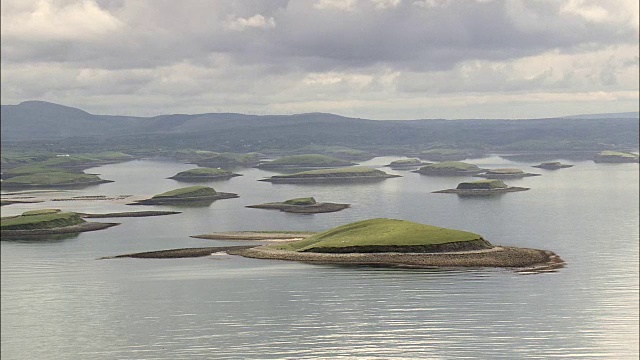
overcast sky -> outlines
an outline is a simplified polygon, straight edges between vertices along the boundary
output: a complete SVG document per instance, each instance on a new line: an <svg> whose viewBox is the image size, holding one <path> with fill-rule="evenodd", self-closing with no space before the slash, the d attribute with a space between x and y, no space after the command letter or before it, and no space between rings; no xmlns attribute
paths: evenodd
<svg viewBox="0 0 640 360"><path fill-rule="evenodd" d="M637 0L515 0L511 1L487 0L248 0L244 1L106 0L64 1L1 0L1 103L7 105L29 100L43 100L80 108L98 114L152 115L174 113L235 112L254 114L284 114L320 112L375 119L466 118L529 118L591 113L638 111L639 94L639 8Z"/></svg>

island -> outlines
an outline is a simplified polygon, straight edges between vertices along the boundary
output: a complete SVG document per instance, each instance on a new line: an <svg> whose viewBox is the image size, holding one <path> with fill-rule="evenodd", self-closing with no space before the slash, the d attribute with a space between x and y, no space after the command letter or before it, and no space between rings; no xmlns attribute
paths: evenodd
<svg viewBox="0 0 640 360"><path fill-rule="evenodd" d="M356 182L361 182L380 181L389 178L400 177L400 175L387 174L383 171L367 167L359 166L354 167L325 169L305 171L286 175L279 175L257 180L274 183L289 183L293 184L316 183L333 183Z"/></svg>
<svg viewBox="0 0 640 360"><path fill-rule="evenodd" d="M330 156L317 154L304 154L302 155L295 155L287 156L271 161L261 163L256 167L263 169L286 169L295 168L293 169L307 168L311 169L316 168L330 168L351 166L356 165L355 163Z"/></svg>
<svg viewBox="0 0 640 360"><path fill-rule="evenodd" d="M433 161L458 161L466 159L470 156L466 151L455 149L431 149L423 151L418 155L422 158Z"/></svg>
<svg viewBox="0 0 640 360"><path fill-rule="evenodd" d="M85 221L80 214L73 212L63 212L59 209L40 209L25 212L18 216L2 217L0 223L0 233L2 240L35 236L74 233L99 230L120 224L118 223L111 223L89 222Z"/></svg>
<svg viewBox="0 0 640 360"><path fill-rule="evenodd" d="M168 178L170 179L187 182L203 181L216 180L224 180L232 178L232 177L241 176L241 174L237 174L230 171L219 168L213 168L201 167L180 172L173 176Z"/></svg>
<svg viewBox="0 0 640 360"><path fill-rule="evenodd" d="M533 165L532 167L544 169L549 170L555 170L565 168L573 167L575 165L567 164L563 164L560 162L555 161L557 162L544 162L538 165Z"/></svg>
<svg viewBox="0 0 640 360"><path fill-rule="evenodd" d="M503 181L494 179L484 180L459 183L455 189L450 189L435 191L432 193L452 193L464 196L483 196L501 194L509 192L516 192L529 190L529 188L519 187L508 187Z"/></svg>
<svg viewBox="0 0 640 360"><path fill-rule="evenodd" d="M436 163L424 166L412 172L420 173L424 175L447 176L465 176L478 174L487 170L479 167L473 164L455 161L446 161L444 162Z"/></svg>
<svg viewBox="0 0 640 360"><path fill-rule="evenodd" d="M247 208L270 209L274 209L290 213L312 214L334 212L342 210L349 207L349 204L331 203L324 202L318 203L314 197L308 197L304 198L296 198L287 200L283 202L274 202L255 205L248 205Z"/></svg>
<svg viewBox="0 0 640 360"><path fill-rule="evenodd" d="M419 159L415 158L410 158L408 159L404 159L393 161L385 166L395 170L408 170L432 164L428 162L424 162Z"/></svg>
<svg viewBox="0 0 640 360"><path fill-rule="evenodd" d="M30 174L24 175L13 176L1 182L1 187L15 189L40 188L64 188L81 187L113 182L110 180L105 180L94 174L74 173L61 170L49 170L42 172L35 172Z"/></svg>
<svg viewBox="0 0 640 360"><path fill-rule="evenodd" d="M126 205L162 205L181 204L213 202L213 201L223 199L235 198L240 197L236 194L232 193L216 192L213 188L205 186L193 186L189 187L185 187L158 194L148 199L139 200Z"/></svg>
<svg viewBox="0 0 640 360"><path fill-rule="evenodd" d="M639 163L639 156L633 153L616 151L602 151L594 157L593 161L597 163Z"/></svg>
<svg viewBox="0 0 640 360"><path fill-rule="evenodd" d="M523 170L514 168L504 168L500 169L491 169L481 174L473 175L479 177L483 177L489 179L510 179L527 177L534 176L540 176L540 174L532 173L525 173Z"/></svg>
<svg viewBox="0 0 640 360"><path fill-rule="evenodd" d="M164 250L104 257L108 259L123 257L158 258L197 257L219 254L237 255L250 258L297 261L320 264L336 264L417 268L488 267L509 268L513 270L527 272L543 272L554 271L564 266L565 262L552 251L535 249L493 245L478 234L470 232L433 226L402 220L380 218L360 221L344 225L297 240L285 242L281 241L263 245L234 246L178 249Z"/></svg>

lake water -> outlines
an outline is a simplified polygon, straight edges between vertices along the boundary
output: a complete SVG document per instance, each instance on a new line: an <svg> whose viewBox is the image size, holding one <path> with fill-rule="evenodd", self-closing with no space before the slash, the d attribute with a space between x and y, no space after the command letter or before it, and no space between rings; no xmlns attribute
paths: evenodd
<svg viewBox="0 0 640 360"><path fill-rule="evenodd" d="M471 178L426 176L404 171L386 171L404 175L377 183L340 185L286 185L255 181L275 173L254 169L239 170L244 176L206 184L220 191L238 193L240 198L216 201L208 207L136 207L98 201L48 202L2 206L3 217L28 210L53 207L82 212L135 211L153 209L182 210L181 215L96 220L122 222L119 226L52 241L1 241L1 359L421 359L538 359L561 358L598 359L637 359L639 350L639 255L638 164L596 164L590 161L574 162L572 168L553 171L531 168L534 163L511 162L495 156L469 161L484 167L517 167L543 176L506 181L509 185L531 187L529 191L488 198L461 198L453 194L432 194ZM568 265L554 273L525 275L502 269L428 269L416 270L320 265L219 256L188 259L128 259L96 260L100 257L140 251L239 244L235 242L194 239L188 235L235 230L323 230L354 221L378 217L396 218L479 233L495 244L554 250ZM187 184L164 178L194 166L170 162L139 160L86 170L116 182L53 194L47 196L122 195L149 196ZM323 201L352 203L352 207L336 213L304 215L243 207L247 205L307 196ZM363 164L378 167L398 158L381 157Z"/></svg>

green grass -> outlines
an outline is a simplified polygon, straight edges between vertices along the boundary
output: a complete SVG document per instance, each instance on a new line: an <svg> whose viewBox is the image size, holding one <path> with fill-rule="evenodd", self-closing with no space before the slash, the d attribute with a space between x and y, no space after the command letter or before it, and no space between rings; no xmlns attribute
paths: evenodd
<svg viewBox="0 0 640 360"><path fill-rule="evenodd" d="M48 229L81 224L86 222L77 213L69 212L56 212L37 215L22 215L15 217L1 219L0 226L1 230L23 230Z"/></svg>
<svg viewBox="0 0 640 360"><path fill-rule="evenodd" d="M481 170L477 165L462 162L454 161L446 161L444 162L436 163L434 164L426 165L420 168L420 170L442 170L463 171L472 171Z"/></svg>
<svg viewBox="0 0 640 360"><path fill-rule="evenodd" d="M394 161L393 161L388 165L392 166L401 165L405 165L420 164L423 162L419 159L415 158L412 158L408 159L402 159Z"/></svg>
<svg viewBox="0 0 640 360"><path fill-rule="evenodd" d="M502 181L493 179L491 180L483 180L468 182L463 182L458 184L457 189L476 189L481 190L496 189L505 188L509 187Z"/></svg>
<svg viewBox="0 0 640 360"><path fill-rule="evenodd" d="M524 173L521 169L511 168L503 168L501 169L496 169L488 170L487 173L490 174L520 174Z"/></svg>
<svg viewBox="0 0 640 360"><path fill-rule="evenodd" d="M222 169L215 168L199 167L201 168L196 168L180 172L173 177L180 177L201 176L230 176L234 174L230 171Z"/></svg>
<svg viewBox="0 0 640 360"><path fill-rule="evenodd" d="M94 183L102 181L97 175L72 173L59 170L54 170L49 172L35 173L28 175L15 176L3 181L3 184L17 186L55 186Z"/></svg>
<svg viewBox="0 0 640 360"><path fill-rule="evenodd" d="M316 204L316 200L312 197L307 197L305 198L297 198L284 201L284 204L291 205L312 205Z"/></svg>
<svg viewBox="0 0 640 360"><path fill-rule="evenodd" d="M212 188L205 186L190 186L169 191L153 196L152 199L173 198L201 197L211 196L216 195L216 191Z"/></svg>
<svg viewBox="0 0 640 360"><path fill-rule="evenodd" d="M340 168L322 169L305 171L287 175L273 176L278 178L293 177L304 177L327 176L370 176L387 175L385 172L367 167L357 166L354 167Z"/></svg>
<svg viewBox="0 0 640 360"><path fill-rule="evenodd" d="M61 210L59 209L41 209L39 210L35 210L24 212L23 211L22 216L32 216L36 215L53 214L61 212Z"/></svg>
<svg viewBox="0 0 640 360"><path fill-rule="evenodd" d="M264 164L272 166L274 165L289 166L289 165L294 166L298 165L311 166L346 166L353 165L353 163L340 159L331 156L316 154L306 154L302 155L296 155L286 156L266 163Z"/></svg>
<svg viewBox="0 0 640 360"><path fill-rule="evenodd" d="M361 221L341 226L309 237L303 240L285 244L272 245L273 248L292 251L307 251L317 248L330 248L372 246L410 246L419 245L424 246L476 240L481 239L480 235L474 233L432 226L401 220L380 218Z"/></svg>
<svg viewBox="0 0 640 360"><path fill-rule="evenodd" d="M57 171L47 167L40 165L25 165L7 170L2 172L2 177L5 179L12 177L18 176L29 175L39 173L44 173L46 172Z"/></svg>

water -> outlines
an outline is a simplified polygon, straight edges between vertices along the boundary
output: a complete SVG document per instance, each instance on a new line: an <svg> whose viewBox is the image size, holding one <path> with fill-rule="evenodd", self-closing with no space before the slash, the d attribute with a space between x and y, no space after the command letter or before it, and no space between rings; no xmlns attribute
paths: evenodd
<svg viewBox="0 0 640 360"><path fill-rule="evenodd" d="M207 207L136 207L97 201L51 202L3 206L3 217L32 209L54 207L83 212L104 212L154 209L180 210L183 214L159 217L104 219L123 223L113 228L50 241L1 241L1 359L301 359L305 358L338 359L516 359L525 358L638 359L639 257L638 165L573 162L575 167L554 171L530 168L534 163L511 162L495 156L471 161L483 167L518 167L544 176L507 181L509 185L531 187L529 191L488 198L461 198L452 194L431 194L470 178L430 177L403 171L386 171L404 175L378 183L355 185L286 185L255 181L275 173L254 169L242 169L243 176L207 184L220 191L239 193L240 198L217 201ZM193 239L189 235L232 230L323 230L346 223L376 217L390 217L480 233L493 244L552 249L569 264L555 273L524 275L501 269L442 269L412 270L316 265L225 256L190 259L133 259L95 260L99 257L139 251L234 244L238 242ZM188 184L164 178L193 166L147 159L86 170L116 182L49 195L55 197L128 194L147 196ZM247 208L243 206L312 195L319 201L352 203L352 207L336 213L305 215ZM368 160L365 165L380 166L398 158Z"/></svg>

